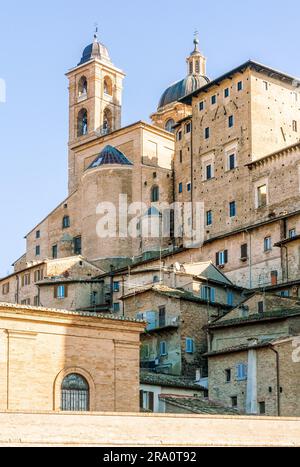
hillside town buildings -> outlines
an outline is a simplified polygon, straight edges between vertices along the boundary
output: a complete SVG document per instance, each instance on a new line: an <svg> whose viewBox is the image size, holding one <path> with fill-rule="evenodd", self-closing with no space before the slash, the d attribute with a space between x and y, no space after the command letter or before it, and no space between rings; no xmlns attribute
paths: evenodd
<svg viewBox="0 0 300 467"><path fill-rule="evenodd" d="M298 382L300 377L300 367L294 351L300 331L298 321L300 304L300 83L292 76L251 60L211 80L206 74L206 60L195 37L193 50L187 58L187 75L164 91L149 123L141 121L121 127L123 74L112 62L108 51L95 34L93 43L86 47L78 64L66 74L69 84L68 197L26 234L26 253L13 264L14 272L0 281L0 301L29 308L33 314L42 307L104 316L145 322L141 337L140 363L144 374L141 378L140 407L146 410L205 412L220 406L224 411L272 415L300 415ZM197 243L187 236L190 231L196 233ZM145 371L157 379L145 378ZM78 344L78 359L83 348ZM170 389L169 393L161 389L165 385Z"/></svg>

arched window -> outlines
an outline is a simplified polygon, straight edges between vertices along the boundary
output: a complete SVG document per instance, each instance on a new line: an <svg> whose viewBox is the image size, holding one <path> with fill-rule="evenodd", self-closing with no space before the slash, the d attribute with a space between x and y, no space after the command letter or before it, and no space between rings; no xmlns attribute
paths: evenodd
<svg viewBox="0 0 300 467"><path fill-rule="evenodd" d="M165 130L171 133L174 133L175 131L173 127L175 125L175 121L173 119L169 119L169 121L168 119L165 125Z"/></svg>
<svg viewBox="0 0 300 467"><path fill-rule="evenodd" d="M110 109L108 108L107 107L104 111L103 118L103 134L107 134L111 132L112 130L112 113Z"/></svg>
<svg viewBox="0 0 300 467"><path fill-rule="evenodd" d="M89 386L87 380L82 376L78 374L74 373L68 375L63 379L61 387L61 411L89 411Z"/></svg>
<svg viewBox="0 0 300 467"><path fill-rule="evenodd" d="M87 110L82 108L78 114L77 127L77 132L78 136L82 136L87 134L88 132L88 117Z"/></svg>
<svg viewBox="0 0 300 467"><path fill-rule="evenodd" d="M78 93L79 97L84 96L82 95L87 95L88 85L87 80L85 76L82 76L79 81L78 86Z"/></svg>
<svg viewBox="0 0 300 467"><path fill-rule="evenodd" d="M151 202L158 202L159 200L159 187L156 185L152 187L151 192Z"/></svg>
<svg viewBox="0 0 300 467"><path fill-rule="evenodd" d="M110 96L112 96L112 82L111 80L107 75L104 79L104 93Z"/></svg>
<svg viewBox="0 0 300 467"><path fill-rule="evenodd" d="M70 217L67 215L63 217L62 227L63 229L71 227L70 226Z"/></svg>

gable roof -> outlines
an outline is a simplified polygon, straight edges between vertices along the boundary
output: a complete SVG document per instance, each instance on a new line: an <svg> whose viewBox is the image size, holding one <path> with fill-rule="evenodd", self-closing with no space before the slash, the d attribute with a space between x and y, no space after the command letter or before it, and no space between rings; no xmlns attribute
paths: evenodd
<svg viewBox="0 0 300 467"><path fill-rule="evenodd" d="M200 414L225 415L239 415L239 411L235 409L226 407L216 403L208 400L204 400L198 397L181 396L177 396L165 394L160 394L159 399L169 404L179 408L184 409L188 412Z"/></svg>
<svg viewBox="0 0 300 467"><path fill-rule="evenodd" d="M160 386L191 389L203 391L207 389L198 384L194 380L181 376L175 376L167 374L157 373L153 372L141 371L140 376L140 383L144 384Z"/></svg>
<svg viewBox="0 0 300 467"><path fill-rule="evenodd" d="M142 286L142 287L127 294L122 296L122 299L126 299L131 297L151 291L159 294L164 295L170 298L189 301L198 303L207 306L208 301L204 299L199 296L193 294L193 293L183 289L177 289L171 288L167 286L161 285L155 285L151 284L151 285ZM215 302L210 302L208 306L215 307L220 307L231 310L232 306Z"/></svg>

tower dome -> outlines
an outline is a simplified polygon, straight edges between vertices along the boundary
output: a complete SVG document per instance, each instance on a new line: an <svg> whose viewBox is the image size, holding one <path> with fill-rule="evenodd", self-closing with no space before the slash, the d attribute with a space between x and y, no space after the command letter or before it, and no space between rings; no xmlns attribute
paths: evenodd
<svg viewBox="0 0 300 467"><path fill-rule="evenodd" d="M111 62L108 50L105 45L98 41L97 30L94 35L94 42L85 47L83 51L81 59L79 63L78 62L78 66L83 64L93 59L97 59L102 61Z"/></svg>
<svg viewBox="0 0 300 467"><path fill-rule="evenodd" d="M159 110L172 103L174 103L182 98L188 94L204 86L210 82L209 78L206 75L206 59L199 50L198 46L199 42L198 36L199 35L195 34L194 45L194 49L191 53L187 59L188 69L188 74L185 78L181 80L176 82L168 87L164 92L161 97L158 106L158 110Z"/></svg>

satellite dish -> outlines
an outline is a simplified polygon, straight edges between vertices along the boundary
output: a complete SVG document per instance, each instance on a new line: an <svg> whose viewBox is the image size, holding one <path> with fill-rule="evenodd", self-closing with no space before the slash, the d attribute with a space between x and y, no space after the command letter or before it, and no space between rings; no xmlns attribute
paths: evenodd
<svg viewBox="0 0 300 467"><path fill-rule="evenodd" d="M174 265L176 271L180 271L181 269L181 267L179 263L177 261Z"/></svg>

